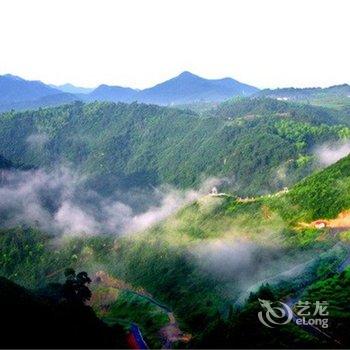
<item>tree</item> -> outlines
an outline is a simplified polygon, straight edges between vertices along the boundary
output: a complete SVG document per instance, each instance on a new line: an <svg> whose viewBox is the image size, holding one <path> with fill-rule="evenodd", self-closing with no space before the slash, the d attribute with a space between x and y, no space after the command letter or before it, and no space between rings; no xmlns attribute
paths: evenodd
<svg viewBox="0 0 350 350"><path fill-rule="evenodd" d="M90 290L86 285L91 283L91 280L88 275L87 272L83 271L76 274L72 268L65 269L65 273L66 280L63 286L63 295L68 301L73 302L83 303L90 299L92 294Z"/></svg>

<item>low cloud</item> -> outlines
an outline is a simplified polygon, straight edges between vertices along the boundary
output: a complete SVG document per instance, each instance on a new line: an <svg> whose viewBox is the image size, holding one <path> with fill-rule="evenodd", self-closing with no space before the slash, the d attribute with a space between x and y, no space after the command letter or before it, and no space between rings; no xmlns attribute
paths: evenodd
<svg viewBox="0 0 350 350"><path fill-rule="evenodd" d="M145 190L116 191L107 197L100 194L86 186L86 178L66 167L48 171L41 170L27 171L10 171L6 173L5 180L0 186L0 226L7 227L23 224L37 227L45 231L57 234L99 234L103 233L124 234L144 230L169 216L184 205L193 201L209 191L211 187L219 185L221 181L217 179L209 179L197 190L180 191L168 186L163 186L159 188L145 191ZM143 210L134 209L129 203L143 201Z"/></svg>
<svg viewBox="0 0 350 350"><path fill-rule="evenodd" d="M324 166L328 166L334 163L348 155L350 152L350 142L342 142L344 143L325 144L316 148L315 153L316 156L320 164Z"/></svg>
<svg viewBox="0 0 350 350"><path fill-rule="evenodd" d="M210 240L199 243L192 252L197 259L201 268L210 273L211 273L220 278L230 280L242 274L242 277L246 275L247 269L251 267L255 255L260 248L256 244L239 240L216 239L214 240Z"/></svg>
<svg viewBox="0 0 350 350"><path fill-rule="evenodd" d="M29 136L26 140L29 146L32 148L43 147L49 140L49 136L44 133L36 133L38 134L33 134Z"/></svg>
<svg viewBox="0 0 350 350"><path fill-rule="evenodd" d="M292 258L288 256L288 250L278 245L272 246L266 245L262 245L257 242L235 238L221 238L204 240L191 247L190 254L194 259L200 269L214 278L218 284L223 286L224 295L230 298L237 298L238 303L243 302L250 292L255 292L263 284L269 283L271 284L276 283L284 279L300 274L311 260L308 255L301 252Z"/></svg>

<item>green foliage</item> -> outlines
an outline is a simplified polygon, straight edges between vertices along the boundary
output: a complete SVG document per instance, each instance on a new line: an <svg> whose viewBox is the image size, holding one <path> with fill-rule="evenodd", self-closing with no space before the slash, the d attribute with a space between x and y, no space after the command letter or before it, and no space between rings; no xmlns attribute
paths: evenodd
<svg viewBox="0 0 350 350"><path fill-rule="evenodd" d="M309 163L312 158L310 156L304 155L299 155L299 156L296 161L296 163L298 167L302 167Z"/></svg>
<svg viewBox="0 0 350 350"><path fill-rule="evenodd" d="M340 239L345 242L348 243L350 242L350 231L343 231L345 232L341 232L340 235Z"/></svg>
<svg viewBox="0 0 350 350"><path fill-rule="evenodd" d="M289 101L293 101L304 104L330 108L334 109L343 110L350 105L349 96L350 91L350 87L348 84L338 85L325 88L291 88L273 89L275 90L267 89L263 90L256 94L261 97L279 98L286 99Z"/></svg>
<svg viewBox="0 0 350 350"><path fill-rule="evenodd" d="M163 240L153 239L150 235L146 237L141 237L135 240L125 240L119 241L118 259L110 261L108 265L108 269L111 273L136 286L141 286L155 297L159 302L164 303L169 307L175 311L177 316L188 326L198 329L206 323L222 302L218 297L219 293L215 285L215 280L198 269L193 260L189 258L186 250L171 245ZM203 296L198 299L198 295Z"/></svg>
<svg viewBox="0 0 350 350"><path fill-rule="evenodd" d="M343 210L350 208L350 198L349 194L350 186L350 157L346 157L335 164L320 172L309 177L298 184L293 188L287 196L287 200L289 200L291 205L297 206L298 209L302 214L306 220L313 220L321 218L334 218Z"/></svg>
<svg viewBox="0 0 350 350"><path fill-rule="evenodd" d="M277 131L279 135L292 141L299 144L299 148L301 148L301 144L307 145L324 142L331 134L333 138L336 139L340 136L345 137L349 134L350 128L339 125L335 126L330 126L325 124L317 125L313 125L308 123L302 122L294 122L290 120L282 120L276 123Z"/></svg>
<svg viewBox="0 0 350 350"><path fill-rule="evenodd" d="M267 99L240 99L220 105L201 116L191 111L142 104L104 103L83 104L79 102L63 106L24 112L8 112L0 115L0 149L3 156L14 163L35 167L51 167L58 163L70 162L81 171L102 191L109 193L119 186L139 186L169 183L182 187L197 186L203 178L210 176L234 178L241 194L265 193L291 184L313 171L313 162L300 162L300 157L309 157L315 144L347 137L349 130L340 120L335 112L308 106L300 106ZM287 176L275 177L282 166Z"/></svg>
<svg viewBox="0 0 350 350"><path fill-rule="evenodd" d="M328 278L316 281L308 288L302 299L309 301L314 304L317 301L326 301L328 304L327 310L329 312L328 319L329 325L326 332L339 341L344 346L350 342L349 332L348 331L350 324L350 309L348 303L350 296L350 271L349 268Z"/></svg>
<svg viewBox="0 0 350 350"><path fill-rule="evenodd" d="M204 331L200 338L194 339L193 343L191 347L196 348L205 348L203 347L218 348L303 348L324 347L324 343L307 333L292 323L278 327L270 328L263 326L260 322L257 316L262 310L257 298L260 297L270 300L275 300L276 298L274 289L267 285L262 287L254 297L241 309L235 309L230 313L230 317L226 319L219 317L208 327Z"/></svg>
<svg viewBox="0 0 350 350"><path fill-rule="evenodd" d="M245 117L250 118L258 116L274 116L281 120L281 118L288 118L299 122L310 123L317 125L323 124L332 125L343 123L347 125L349 122L346 117L347 115L345 110L336 110L329 108L317 107L302 103L290 102L269 98L258 97L256 98L235 98L226 102L222 103L210 112L218 117L229 118Z"/></svg>
<svg viewBox="0 0 350 350"><path fill-rule="evenodd" d="M16 282L19 282L23 285L30 287L36 286L45 283L43 272L50 271L50 268L57 269L64 264L69 265L70 263L68 259L64 259L58 254L52 254L48 251L47 246L50 239L47 235L43 234L37 230L31 229L14 228L9 230L1 230L0 235L1 254L0 261L0 274L9 278Z"/></svg>
<svg viewBox="0 0 350 350"><path fill-rule="evenodd" d="M337 216L340 211L350 208L350 156L300 182L287 193L257 197L245 200L228 196L205 196L187 206L146 232L132 236L64 237L57 241L33 228L18 227L0 231L0 274L28 287L36 287L60 280L68 267L67 277L76 282L74 270L83 269L92 276L97 270L102 270L136 288L142 288L175 312L181 328L195 335L190 347L306 347L320 345L314 338L293 325L272 330L261 327L256 316L261 309L254 295L240 311L231 306L241 295L268 280L270 285L260 289L258 295L279 299L304 288L307 283L318 280L309 293L312 298L320 297L316 291L325 290L340 306L339 317L349 317L338 297L347 297L345 292L336 291L347 286L347 273L331 277L344 257L344 248L336 245L338 237L326 231L296 227L299 222ZM2 114L0 121L0 148L5 157L17 164L50 167L62 160L70 160L108 191L113 189L111 183L117 178L130 185L153 184L168 182L181 186L191 186L200 182L201 176L235 176L245 193L265 192L285 184L283 176L289 175L292 183L312 170L311 148L316 144L349 136L348 126L339 123L338 113L326 109L295 105L269 99L255 100L239 99L219 106L217 110L203 111L201 117L193 112L139 104L81 103L33 112ZM153 346L160 346L155 333L165 322L164 315L153 305L129 292L121 292L112 304L106 316L109 322L138 322ZM246 266L239 250L228 251L240 262L239 269L224 270L212 257L218 258L233 246L238 246L248 256ZM108 184L98 181L104 176L111 177ZM294 278L280 279L286 270ZM346 241L348 234L339 237ZM296 264L301 273L295 273Z"/></svg>
<svg viewBox="0 0 350 350"><path fill-rule="evenodd" d="M63 240L58 246L51 236L32 228L25 228L17 227L12 229L2 229L0 232L0 244L1 248L0 257L0 275L5 276L18 283L29 288L42 286L52 282L60 281L66 268L70 266L76 268L91 268L91 265L102 263L106 257L105 253L111 249L111 238L94 238L83 240L78 238Z"/></svg>

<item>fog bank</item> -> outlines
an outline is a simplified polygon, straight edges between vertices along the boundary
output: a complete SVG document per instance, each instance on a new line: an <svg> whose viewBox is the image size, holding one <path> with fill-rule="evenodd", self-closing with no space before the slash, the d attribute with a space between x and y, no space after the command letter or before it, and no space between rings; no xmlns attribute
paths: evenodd
<svg viewBox="0 0 350 350"><path fill-rule="evenodd" d="M348 141L349 142L335 143L328 143L320 146L315 149L315 154L320 164L324 166L328 166L336 162L350 153L350 142Z"/></svg>
<svg viewBox="0 0 350 350"><path fill-rule="evenodd" d="M116 190L106 197L87 187L86 183L87 178L67 167L61 167L51 171L40 170L20 171L6 171L5 180L0 185L0 227L11 227L23 224L37 227L47 232L58 234L99 234L103 233L124 234L144 230L169 216L184 205L193 201L209 191L211 187L220 184L220 179L208 179L196 190L181 191L169 186L164 186L156 188L122 190ZM142 202L144 210L139 211L129 204Z"/></svg>

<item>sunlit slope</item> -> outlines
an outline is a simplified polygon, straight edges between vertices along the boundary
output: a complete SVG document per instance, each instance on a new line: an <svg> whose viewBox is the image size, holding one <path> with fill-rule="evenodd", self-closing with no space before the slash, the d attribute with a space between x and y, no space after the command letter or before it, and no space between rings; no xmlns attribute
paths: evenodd
<svg viewBox="0 0 350 350"><path fill-rule="evenodd" d="M350 208L350 157L346 157L328 168L304 180L288 191L254 198L247 200L228 195L220 196L207 195L188 205L147 231L122 237L100 236L93 238L66 238L57 246L50 247L50 238L35 231L31 233L18 229L10 231L4 230L1 234L1 240L4 251L2 270L2 274L17 281L28 280L27 285L43 280L42 271L48 276L58 268L71 264L93 270L96 262L104 268L108 266L117 275L130 280L137 285L146 286L158 292L159 288L166 279L166 273L156 273L156 269L179 272L196 267L202 272L208 269L210 261L214 262L217 254L237 256L240 251L248 251L247 262L252 255L257 260L262 259L268 262L273 270L278 271L281 266L277 264L270 264L268 257L275 256L287 263L293 264L294 256L303 256L303 260L314 254L314 249L320 251L328 248L339 240L338 232L331 231L327 227L320 229L310 226L301 226L300 223L311 223L317 219L335 218L342 212ZM49 255L49 249L55 249L56 255ZM29 278L25 276L28 269L32 271ZM16 247L23 245L23 254ZM158 286L154 282L158 277L160 280ZM32 248L24 248L30 245L36 242ZM7 253L5 247L11 247ZM233 265L234 261L227 260ZM269 254L261 253L263 250Z"/></svg>
<svg viewBox="0 0 350 350"><path fill-rule="evenodd" d="M297 224L303 221L308 222L320 219L333 219L346 216L346 212L350 207L350 156L347 156L336 163L323 170L308 177L289 189L269 195L246 198L237 198L229 196L207 196L187 207L182 210L163 224L158 230L170 230L173 236L193 239L198 238L204 239L216 237L231 236L247 237L259 241L268 239L265 235L269 233L276 238L280 238L280 233L289 230L301 231Z"/></svg>
<svg viewBox="0 0 350 350"><path fill-rule="evenodd" d="M271 200L271 202L286 220L296 223L298 221L310 221L325 218L336 218L341 212L350 208L350 155L335 163L322 171L310 176L296 185L285 195L277 199Z"/></svg>
<svg viewBox="0 0 350 350"><path fill-rule="evenodd" d="M182 251L195 268L219 283L222 293L228 296L229 290L224 288L235 283L236 292L247 287L254 281L265 279L292 268L299 264L306 263L317 258L323 252L328 251L346 238L347 226L334 225L317 227L313 223L318 219L343 217L350 207L350 157L346 157L335 164L297 184L294 188L271 195L252 198L248 200L227 195L221 196L205 196L178 212L147 232L128 239L134 247L139 246L138 257L143 262L148 261L147 252L143 251L144 244L149 247L162 247L167 251ZM339 250L339 259L343 256ZM310 223L303 227L302 223Z"/></svg>

